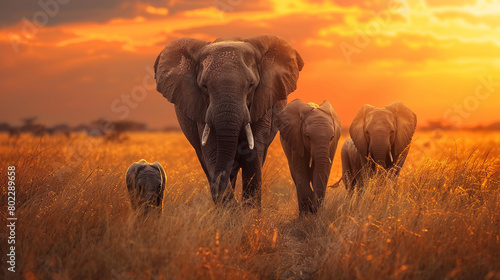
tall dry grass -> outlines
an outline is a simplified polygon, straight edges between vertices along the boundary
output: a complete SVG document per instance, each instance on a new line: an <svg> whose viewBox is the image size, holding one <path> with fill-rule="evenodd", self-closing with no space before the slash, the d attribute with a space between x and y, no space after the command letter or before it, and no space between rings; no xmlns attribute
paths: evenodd
<svg viewBox="0 0 500 280"><path fill-rule="evenodd" d="M15 165L17 172L17 273L6 271L6 250L2 249L2 279L417 279L500 279L500 134L447 133L445 140L430 134L418 134L397 184L379 176L368 181L365 190L350 197L343 187L328 190L324 205L317 215L309 215L299 218L294 186L278 138L271 146L264 171L263 204L261 213L251 209L227 209L215 207L210 197L205 178L193 151L181 133L132 134L122 143L105 142L82 135L36 138L26 135L14 139L0 134L0 182L6 186L6 166ZM131 211L125 186L124 173L131 163L142 158L151 161L159 161L165 168L168 178L162 217L143 217ZM329 183L334 183L340 176L340 151L337 152ZM6 190L3 186L1 201L5 202ZM3 206L1 220L7 220ZM2 248L6 248L6 239L2 238Z"/></svg>

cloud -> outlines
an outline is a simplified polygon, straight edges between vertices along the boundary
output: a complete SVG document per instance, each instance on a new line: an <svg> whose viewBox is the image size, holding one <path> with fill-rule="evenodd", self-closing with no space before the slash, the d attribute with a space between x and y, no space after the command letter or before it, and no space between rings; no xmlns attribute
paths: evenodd
<svg viewBox="0 0 500 280"><path fill-rule="evenodd" d="M105 23L117 18L126 19L133 19L139 17L143 17L149 19L155 19L164 18L168 15L172 15L189 11L201 9L214 8L219 9L221 13L226 12L247 11L268 9L269 5L264 0L256 1L230 0L191 0L187 1L143 0L110 0L106 1L94 0L83 1L67 0L13 1L2 0L0 15L0 27L10 26L20 22L24 19L35 22L46 17L47 21L44 25L51 26L77 22L90 23Z"/></svg>
<svg viewBox="0 0 500 280"><path fill-rule="evenodd" d="M0 22L1 26L6 26L14 24L25 18L32 21L38 12L48 14L50 18L48 25L55 25L63 23L90 20L98 22L105 22L111 18L121 14L127 16L132 16L133 12L131 2L117 0L103 1L94 0L84 1L60 1L56 0L26 1L11 1L3 0L2 9L0 12Z"/></svg>
<svg viewBox="0 0 500 280"><path fill-rule="evenodd" d="M160 15L164 16L168 14L168 9L166 8L157 8L153 6L149 6L149 5L145 7L146 12L150 14L159 15Z"/></svg>

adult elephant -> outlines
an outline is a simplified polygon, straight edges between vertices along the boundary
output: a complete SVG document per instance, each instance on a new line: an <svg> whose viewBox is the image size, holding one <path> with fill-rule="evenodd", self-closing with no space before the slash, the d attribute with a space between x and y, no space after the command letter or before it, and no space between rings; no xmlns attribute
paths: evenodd
<svg viewBox="0 0 500 280"><path fill-rule="evenodd" d="M417 119L416 114L401 102L395 102L387 106L381 108L366 104L359 110L351 124L350 129L350 134L351 138L346 140L341 151L343 181L347 189L352 191L357 183L362 184L362 180L365 173L363 169L365 166L370 167L367 171L371 170L375 170L375 163L387 171L391 171L392 176L397 177L406 159L409 149L409 145L416 129Z"/></svg>
<svg viewBox="0 0 500 280"><path fill-rule="evenodd" d="M303 62L297 51L285 40L277 36L265 35L247 39L217 40L211 42L190 38L182 38L174 40L159 54L154 67L158 91L174 105L180 127L195 151L209 182L212 198L215 203L235 201L233 190L240 167L242 171L242 200L259 208L261 203L261 171L268 147L276 135L277 129L274 123L275 115L284 107L288 95L296 89L296 85Z"/></svg>

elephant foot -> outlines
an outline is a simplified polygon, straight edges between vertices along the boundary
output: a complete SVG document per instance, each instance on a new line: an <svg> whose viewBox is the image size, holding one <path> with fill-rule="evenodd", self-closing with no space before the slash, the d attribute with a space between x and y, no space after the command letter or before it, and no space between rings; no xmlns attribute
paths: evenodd
<svg viewBox="0 0 500 280"><path fill-rule="evenodd" d="M247 198L243 199L242 204L243 207L247 208L256 209L260 214L261 208L261 202L260 198L254 197L250 198Z"/></svg>
<svg viewBox="0 0 500 280"><path fill-rule="evenodd" d="M216 205L233 206L237 206L238 204L234 196L234 194L230 188L229 188L222 194L216 195L212 194L212 198L214 202Z"/></svg>
<svg viewBox="0 0 500 280"><path fill-rule="evenodd" d="M315 214L317 213L319 207L317 201L317 200L309 200L305 201L300 201L299 204L299 212L300 216L301 216L308 213Z"/></svg>

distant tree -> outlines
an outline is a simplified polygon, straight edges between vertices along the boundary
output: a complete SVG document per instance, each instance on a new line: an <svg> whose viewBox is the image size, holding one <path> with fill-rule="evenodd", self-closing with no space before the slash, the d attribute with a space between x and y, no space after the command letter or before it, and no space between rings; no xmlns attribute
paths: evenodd
<svg viewBox="0 0 500 280"><path fill-rule="evenodd" d="M22 123L23 121L22 129L29 131L31 129L35 126L35 121L36 121L38 117L29 117L27 118L21 119Z"/></svg>
<svg viewBox="0 0 500 280"><path fill-rule="evenodd" d="M80 125L75 125L77 126L72 127L71 131L74 132L86 132L90 130L92 128L87 124L78 124Z"/></svg>
<svg viewBox="0 0 500 280"><path fill-rule="evenodd" d="M114 121L116 122L112 122L112 126L115 128L105 135L105 139L109 141L123 141L127 139L129 138L124 134L125 132L138 131L143 131L147 130L147 125L143 123L140 123L132 121Z"/></svg>
<svg viewBox="0 0 500 280"><path fill-rule="evenodd" d="M6 123L0 123L0 132L8 132L12 129L11 128L10 124Z"/></svg>
<svg viewBox="0 0 500 280"><path fill-rule="evenodd" d="M124 132L139 131L146 131L148 126L144 123L137 122L124 120L122 121L111 121L105 118L101 118L91 123L91 133L87 132L91 136L102 136L107 141L116 141L120 142L128 139Z"/></svg>
<svg viewBox="0 0 500 280"><path fill-rule="evenodd" d="M20 132L24 132L33 134L35 136L42 136L46 134L46 129L45 125L37 123L36 124L36 120L39 118L37 117L31 117L22 119L23 124L20 128Z"/></svg>
<svg viewBox="0 0 500 280"><path fill-rule="evenodd" d="M446 121L446 120L439 119L437 120L428 120L426 125L422 127L420 127L420 130L426 131L437 130L435 129L444 130L455 130L458 128L457 127L453 125Z"/></svg>
<svg viewBox="0 0 500 280"><path fill-rule="evenodd" d="M47 129L47 132L52 135L53 134L62 134L66 136L66 137L70 137L71 133L71 129L72 130L70 126L66 124L57 124Z"/></svg>
<svg viewBox="0 0 500 280"><path fill-rule="evenodd" d="M180 127L179 126L169 125L171 126L167 126L162 129L161 130L161 131L168 132L175 132L180 131Z"/></svg>
<svg viewBox="0 0 500 280"><path fill-rule="evenodd" d="M113 121L114 129L114 130L123 132L130 131L143 131L147 130L147 125L144 123L140 123L132 121L115 121L114 123Z"/></svg>
<svg viewBox="0 0 500 280"><path fill-rule="evenodd" d="M500 130L500 121L496 121L498 122L495 122L491 124L486 127L489 130Z"/></svg>

